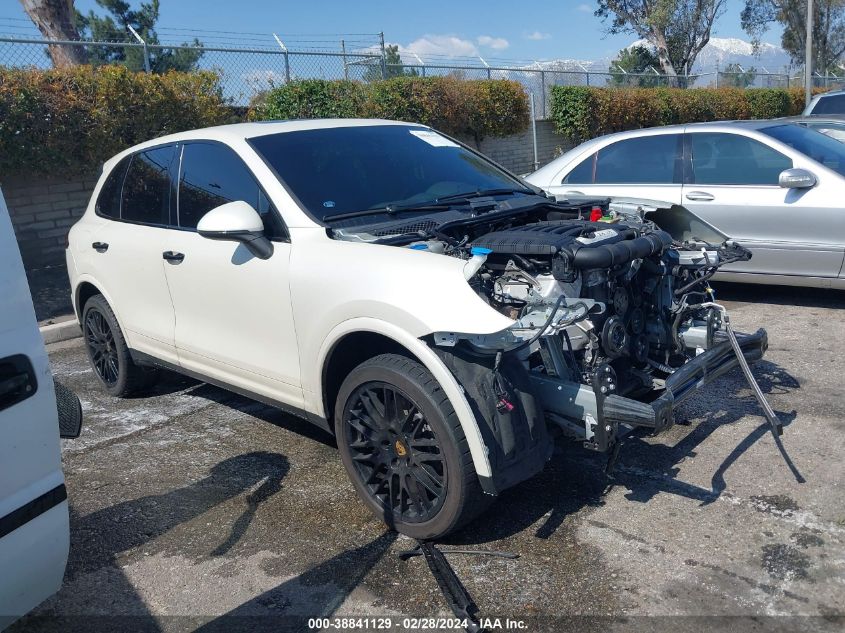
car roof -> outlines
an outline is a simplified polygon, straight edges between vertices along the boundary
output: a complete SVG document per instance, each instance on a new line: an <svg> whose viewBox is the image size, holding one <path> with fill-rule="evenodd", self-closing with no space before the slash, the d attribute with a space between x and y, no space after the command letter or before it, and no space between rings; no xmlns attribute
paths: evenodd
<svg viewBox="0 0 845 633"><path fill-rule="evenodd" d="M845 123L845 114L808 114L806 115L799 115L780 118L772 121L795 122L824 122Z"/></svg>
<svg viewBox="0 0 845 633"><path fill-rule="evenodd" d="M323 119L274 120L230 124L196 129L157 137L128 148L108 160L104 164L104 170L110 168L115 163L127 155L148 148L165 144L193 140L206 140L219 141L228 144L262 136L280 133L309 130L389 125L402 126L428 127L421 124L381 119L351 119L329 118Z"/></svg>

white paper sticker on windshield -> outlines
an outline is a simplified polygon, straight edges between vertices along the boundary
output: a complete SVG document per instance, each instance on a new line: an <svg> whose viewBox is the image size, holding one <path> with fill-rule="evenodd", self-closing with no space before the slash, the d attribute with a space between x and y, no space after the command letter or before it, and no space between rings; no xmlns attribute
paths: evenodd
<svg viewBox="0 0 845 633"><path fill-rule="evenodd" d="M431 145L437 147L460 147L458 144L432 130L410 130L411 134Z"/></svg>

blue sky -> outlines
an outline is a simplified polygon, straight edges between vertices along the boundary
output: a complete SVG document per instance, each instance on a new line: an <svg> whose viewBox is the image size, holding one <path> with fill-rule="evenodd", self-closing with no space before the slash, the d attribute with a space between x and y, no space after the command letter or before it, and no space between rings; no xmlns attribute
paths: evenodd
<svg viewBox="0 0 845 633"><path fill-rule="evenodd" d="M244 0L221 2L202 0L161 0L160 30L166 42L190 34L176 29L188 29L290 34L339 34L384 32L386 40L426 55L479 55L493 59L541 60L559 58L595 59L611 55L635 39L631 35L605 36L601 21L594 16L595 2L548 0L534 0L529 3L500 0L470 1L448 0L432 0L409 2L401 0L291 1ZM739 15L744 2L740 0L728 0L727 10L717 24L713 36L748 38L739 27ZM19 3L6 0L0 10L0 18L25 18ZM97 6L93 0L76 0L76 6L84 12ZM779 33L770 31L766 40L778 43ZM232 41L232 36L218 36Z"/></svg>

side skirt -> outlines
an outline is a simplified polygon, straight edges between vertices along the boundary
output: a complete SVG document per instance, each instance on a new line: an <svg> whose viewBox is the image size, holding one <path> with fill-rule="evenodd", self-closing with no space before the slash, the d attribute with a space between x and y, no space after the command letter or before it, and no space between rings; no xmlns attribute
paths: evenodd
<svg viewBox="0 0 845 633"><path fill-rule="evenodd" d="M332 425L324 418L315 414L254 392L221 381L157 358L145 353L130 349L131 358L137 365L152 367L157 367L181 374L200 381L257 401L307 421L332 434L333 432Z"/></svg>

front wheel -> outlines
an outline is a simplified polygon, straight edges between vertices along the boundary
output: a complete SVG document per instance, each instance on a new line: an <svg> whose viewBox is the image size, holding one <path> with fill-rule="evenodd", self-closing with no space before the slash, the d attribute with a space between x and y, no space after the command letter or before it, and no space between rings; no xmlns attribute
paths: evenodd
<svg viewBox="0 0 845 633"><path fill-rule="evenodd" d="M383 354L364 362L350 372L339 390L335 415L335 431L342 460L357 492L368 507L391 528L416 539L439 538L465 524L483 510L492 498L482 493L465 436L452 406L434 377L417 361L394 354Z"/></svg>

